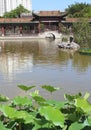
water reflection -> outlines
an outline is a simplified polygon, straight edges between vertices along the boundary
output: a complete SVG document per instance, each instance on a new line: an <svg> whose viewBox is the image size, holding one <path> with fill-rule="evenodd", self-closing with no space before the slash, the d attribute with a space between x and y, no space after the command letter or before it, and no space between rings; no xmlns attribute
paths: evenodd
<svg viewBox="0 0 91 130"><path fill-rule="evenodd" d="M13 43L11 44L12 43L1 42L1 48L2 48L0 56L0 70L6 80L6 76L8 79L8 80L12 80L13 82L14 76L15 75L18 73L21 73L27 71L27 70L31 72L33 67L33 54L31 53L30 55L26 55L24 49L22 48L24 48L22 43L20 41L19 44L14 43L13 45Z"/></svg>
<svg viewBox="0 0 91 130"><path fill-rule="evenodd" d="M82 55L78 53L76 53L73 61L73 66L76 67L76 68L79 72L83 71L87 71L90 67L91 69L91 56L89 55Z"/></svg>
<svg viewBox="0 0 91 130"><path fill-rule="evenodd" d="M62 88L61 93L60 91L54 94L57 99L60 95L60 93L62 94L65 92L70 92L72 93L82 91L89 91L90 89L91 84L90 80L91 66L91 56L81 55L77 52L75 52L68 50L69 51L58 49L57 44L61 41L59 40L52 41L42 40L36 40L32 41L0 41L1 50L0 53L0 93L2 93L11 97L16 95L19 91L16 86L19 84L33 85L40 86L38 85L48 84ZM85 79L84 81L82 80Z"/></svg>

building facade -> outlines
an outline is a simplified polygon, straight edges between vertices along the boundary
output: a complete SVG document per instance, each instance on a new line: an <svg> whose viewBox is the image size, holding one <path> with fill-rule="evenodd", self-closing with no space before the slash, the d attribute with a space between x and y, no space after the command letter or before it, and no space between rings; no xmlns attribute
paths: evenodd
<svg viewBox="0 0 91 130"><path fill-rule="evenodd" d="M29 9L27 10L32 11L32 5L31 0L0 0L0 16L4 16L2 15L6 12L8 12L14 9L20 5L20 3L23 7L24 5L24 8Z"/></svg>
<svg viewBox="0 0 91 130"><path fill-rule="evenodd" d="M46 32L47 31L54 31L61 32L61 25L60 27L61 21L65 20L63 21L65 21L66 14L64 12L56 11L40 11L38 12L34 12L33 11L32 16L27 17L23 16L25 17L15 18L0 18L0 36L7 36L14 35L12 36L19 35L24 35L22 36L29 35L27 36L31 35L35 35Z"/></svg>

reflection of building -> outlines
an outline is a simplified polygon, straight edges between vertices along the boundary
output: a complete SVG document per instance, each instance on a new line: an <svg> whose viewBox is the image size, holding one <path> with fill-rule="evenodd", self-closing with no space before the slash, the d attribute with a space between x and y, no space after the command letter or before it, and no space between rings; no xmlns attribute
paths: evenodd
<svg viewBox="0 0 91 130"><path fill-rule="evenodd" d="M31 8L31 0L0 0L0 16L1 16L6 12L8 12L14 9L21 4L22 5L27 9L29 10L33 10Z"/></svg>
<svg viewBox="0 0 91 130"><path fill-rule="evenodd" d="M11 80L15 77L13 76L16 75L18 73L22 74L23 73L27 71L29 72L30 71L31 72L33 68L33 57L34 56L30 55L26 58L23 56L20 55L22 54L13 54L15 55L10 54L6 55L7 54L2 54L0 57L0 73L1 71L4 75L2 76L6 76L9 80Z"/></svg>

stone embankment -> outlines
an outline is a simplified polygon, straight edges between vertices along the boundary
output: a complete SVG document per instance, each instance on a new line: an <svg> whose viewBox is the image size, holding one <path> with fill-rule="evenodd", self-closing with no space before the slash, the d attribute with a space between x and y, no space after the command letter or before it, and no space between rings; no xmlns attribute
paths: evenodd
<svg viewBox="0 0 91 130"><path fill-rule="evenodd" d="M28 36L22 35L12 35L6 36L8 35L4 36L2 36L1 35L0 40L14 40L17 39L15 40L19 39L17 40L22 39L26 39L24 40L31 39L43 39L47 38L60 39L62 38L62 34L57 31L45 31L45 32L34 35L26 35Z"/></svg>
<svg viewBox="0 0 91 130"><path fill-rule="evenodd" d="M59 44L58 45L59 48L67 49L71 49L78 50L80 47L78 44L72 41L73 42L63 42Z"/></svg>

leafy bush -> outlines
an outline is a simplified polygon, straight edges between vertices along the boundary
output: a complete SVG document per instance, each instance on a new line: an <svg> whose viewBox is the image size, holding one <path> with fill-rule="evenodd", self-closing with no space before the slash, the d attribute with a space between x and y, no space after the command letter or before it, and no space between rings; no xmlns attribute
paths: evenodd
<svg viewBox="0 0 91 130"><path fill-rule="evenodd" d="M69 17L82 18L80 17L89 18L91 17L91 4L83 3L84 2L80 3L76 2L76 3L69 6L68 7L65 11L67 12Z"/></svg>
<svg viewBox="0 0 91 130"><path fill-rule="evenodd" d="M74 40L82 47L91 47L91 35L90 37L91 31L91 27L89 23L88 23L86 19L79 19L79 21L78 22L73 24Z"/></svg>
<svg viewBox="0 0 91 130"><path fill-rule="evenodd" d="M46 99L39 94L39 91L35 90L35 91L24 97L17 96L12 99L12 102L10 99L9 104L7 101L9 100L7 97L0 95L0 130L84 130L91 129L91 105L89 101L88 102L89 93L86 93L83 97L81 93L74 95L65 94L65 99L64 101L50 100ZM44 85L40 87L46 90L51 94L55 91L59 89L52 86L48 85ZM30 87L23 85L18 85L18 87L25 91L28 91L34 87L35 86L28 86ZM7 102L7 103L3 103L3 102Z"/></svg>
<svg viewBox="0 0 91 130"><path fill-rule="evenodd" d="M30 13L30 11L26 9L21 5L18 6L18 7L13 10L12 10L9 12L5 12L3 17L6 18L14 18L21 17L19 16L23 13Z"/></svg>

